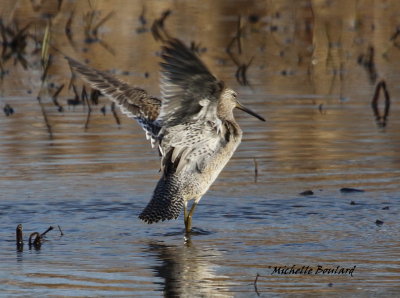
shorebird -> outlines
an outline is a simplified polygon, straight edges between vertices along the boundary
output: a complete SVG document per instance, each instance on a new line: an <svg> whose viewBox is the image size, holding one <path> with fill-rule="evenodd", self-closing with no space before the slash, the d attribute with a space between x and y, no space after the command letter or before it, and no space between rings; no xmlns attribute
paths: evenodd
<svg viewBox="0 0 400 298"><path fill-rule="evenodd" d="M161 156L161 168L162 176L158 182L151 200L138 217L148 224L177 218L183 208L186 234L191 231L193 213L200 200L226 165L241 142L242 132L234 117L233 110L238 108L263 121L265 119L243 105L238 101L236 92L226 87L223 81L217 79L194 52L179 40L170 38L162 47L161 78L161 88L162 100L149 95L145 90L131 86L105 72L97 70L66 57L72 69L94 88L100 91L119 106L122 112L129 117L136 119L145 131L153 146L157 145ZM194 200L189 211L188 206L189 200Z"/></svg>

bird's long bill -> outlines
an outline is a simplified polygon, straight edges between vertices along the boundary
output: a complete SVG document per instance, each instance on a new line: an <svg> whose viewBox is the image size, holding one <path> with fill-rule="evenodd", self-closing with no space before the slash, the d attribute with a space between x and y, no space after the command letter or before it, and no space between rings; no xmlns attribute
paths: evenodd
<svg viewBox="0 0 400 298"><path fill-rule="evenodd" d="M262 121L267 121L264 118L251 110L242 105L241 103L237 102L236 107L237 108L257 118L261 120Z"/></svg>

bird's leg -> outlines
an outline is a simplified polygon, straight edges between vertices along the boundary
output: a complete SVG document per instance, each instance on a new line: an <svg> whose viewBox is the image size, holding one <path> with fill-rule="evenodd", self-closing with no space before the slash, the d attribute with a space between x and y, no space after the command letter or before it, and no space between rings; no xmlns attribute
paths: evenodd
<svg viewBox="0 0 400 298"><path fill-rule="evenodd" d="M188 202L187 204L188 201L185 201L184 204L184 221L186 230L187 232L187 216L188 218L187 206Z"/></svg>
<svg viewBox="0 0 400 298"><path fill-rule="evenodd" d="M188 214L186 208L185 209L185 227L186 233L190 233L191 229L192 221L192 217L195 209L198 203L198 200L195 200L192 205L190 210Z"/></svg>

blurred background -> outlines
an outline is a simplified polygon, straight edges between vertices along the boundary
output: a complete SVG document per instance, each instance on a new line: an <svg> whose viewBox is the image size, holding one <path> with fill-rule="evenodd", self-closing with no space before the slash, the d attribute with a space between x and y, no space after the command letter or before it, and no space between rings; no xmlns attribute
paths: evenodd
<svg viewBox="0 0 400 298"><path fill-rule="evenodd" d="M51 61L48 71L46 89L68 82L69 72L62 55L47 45L52 45L63 53L102 69L112 71L124 79L158 94L158 57L160 43L155 40L152 28L155 23L162 21L171 35L177 37L194 46L206 62L222 79L234 85L235 79L236 63L248 65L247 77L252 86L260 88L272 95L294 93L300 94L329 95L335 100L370 100L377 80L385 78L395 97L400 41L399 17L397 13L400 4L396 1L328 1L206 1L200 6L194 1L47 1L22 0L18 1L3 1L1 9L3 51L2 58L2 96L26 95L27 90L36 95L41 85L40 76L43 72L39 62L41 58ZM66 87L61 94L69 94Z"/></svg>

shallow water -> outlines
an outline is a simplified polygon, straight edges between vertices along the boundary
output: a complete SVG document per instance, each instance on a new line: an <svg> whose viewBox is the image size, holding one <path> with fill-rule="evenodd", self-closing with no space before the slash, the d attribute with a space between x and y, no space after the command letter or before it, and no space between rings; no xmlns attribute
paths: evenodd
<svg viewBox="0 0 400 298"><path fill-rule="evenodd" d="M60 99L66 110L59 114L49 100L45 105L53 130L53 138L49 138L39 106L34 96L25 95L29 88L35 95L40 82L34 81L35 72L20 78L22 71L18 69L2 82L3 102L11 104L15 111L14 116L0 116L0 265L0 296L244 296L321 296L395 296L400 294L399 210L400 206L400 116L397 59L400 51L390 47L388 61L377 55L379 75L387 81L392 101L387 127L377 127L370 105L374 87L363 68L356 63L358 48L344 48L348 53L343 70L347 79L340 82L334 74L336 52L331 53L331 64L317 63L309 76L308 63L294 65L292 58L278 58L279 50L288 50L289 57L303 49L301 44L288 48L278 42L268 45L265 66L259 52L249 73L250 87L239 87L234 78L235 67L227 62L221 63L220 57L225 55L222 44L228 40L215 37L199 39L209 50L201 55L225 81L240 92L240 101L267 118L265 124L237 110L236 115L244 131L243 141L235 155L201 202L194 216L194 232L190 240L184 240L182 214L178 220L152 225L143 224L137 217L149 200L159 176L159 161L137 124L121 115L121 127L115 123L108 106L106 117L99 110L108 101L102 97L99 106L94 106L88 131L84 129L87 110L81 106L67 108L66 101L72 94L63 95ZM110 69L114 64L119 75L127 67L137 72L122 78L150 88L157 95L156 72L147 80L140 74L148 70L153 74L157 68L155 51L158 47L147 33L141 52L151 47L151 55L134 54L130 49L138 49L131 42L121 43L118 54L102 60L101 54L108 57L104 49L94 44L89 56L97 68ZM194 29L177 26L207 9L193 4L183 8L169 2L176 12L168 21L185 38ZM57 228L49 233L40 249L29 248L27 240L31 232L44 232L49 225ZM291 34L285 26L287 8L271 5L263 25L268 27L274 11L281 11L282 34ZM275 267L310 266L312 274L276 274ZM15 243L15 227L22 223L26 240L23 251L17 251ZM326 268L355 268L353 274L315 274L319 266ZM118 19L112 18L104 30L104 38L109 41L116 37ZM234 28L236 12L222 6L225 12L218 22ZM335 24L335 9L316 6L317 22L331 10L333 16L325 18ZM377 7L376 21L386 22L385 15L395 3L388 1L385 7ZM165 7L156 6L152 0L147 8L149 15L158 16ZM70 75L63 65L63 71L52 77L67 83ZM377 45L390 28L382 26L376 36ZM344 193L339 190L344 187L361 189L365 192ZM350 39L350 29L344 26L343 43ZM314 35L316 48L321 40L316 29ZM307 189L315 193L309 196L299 195ZM131 8L135 16L140 14L141 8ZM112 10L99 0L100 9ZM140 39L127 24L132 38ZM365 10L364 23L372 22ZM320 48L311 55L325 55ZM133 56L128 65L124 65L129 54ZM354 35L364 37L362 31L356 30ZM117 15L128 13L115 8ZM183 16L179 9L186 9L187 15ZM255 178L255 162L259 172ZM195 37L206 36L200 31ZM57 225L65 234L61 237ZM332 29L333 36L341 35ZM11 84L15 79L20 85Z"/></svg>

